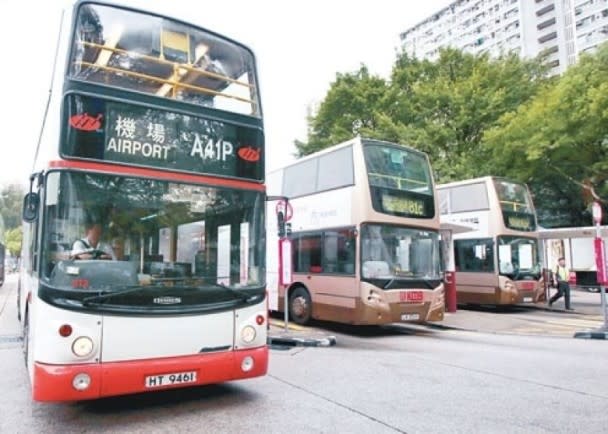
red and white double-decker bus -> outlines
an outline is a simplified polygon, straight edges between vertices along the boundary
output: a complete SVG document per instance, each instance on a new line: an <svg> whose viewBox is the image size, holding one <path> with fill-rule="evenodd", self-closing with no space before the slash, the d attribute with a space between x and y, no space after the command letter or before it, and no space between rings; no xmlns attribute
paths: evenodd
<svg viewBox="0 0 608 434"><path fill-rule="evenodd" d="M35 401L80 400L255 377L266 374L268 362L264 227L265 208L264 159L264 135L254 55L248 48L232 40L190 24L153 13L98 2L80 1L64 12L57 59L47 113L24 206L24 238L19 289L19 315L23 325L25 359Z"/></svg>

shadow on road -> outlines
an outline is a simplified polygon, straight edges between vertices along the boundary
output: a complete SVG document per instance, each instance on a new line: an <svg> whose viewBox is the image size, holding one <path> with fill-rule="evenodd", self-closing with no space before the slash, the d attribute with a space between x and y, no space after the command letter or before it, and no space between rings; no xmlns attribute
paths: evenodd
<svg viewBox="0 0 608 434"><path fill-rule="evenodd" d="M251 401L256 399L256 394L251 392L251 389L244 389L232 384L220 384L214 385L200 386L143 393L117 397L104 398L91 401L82 401L71 405L77 410L99 415L110 414L126 414L154 407L170 409L172 413L180 411L192 403L198 407L207 403L216 407L219 401L233 402L237 400L242 403L244 401Z"/></svg>

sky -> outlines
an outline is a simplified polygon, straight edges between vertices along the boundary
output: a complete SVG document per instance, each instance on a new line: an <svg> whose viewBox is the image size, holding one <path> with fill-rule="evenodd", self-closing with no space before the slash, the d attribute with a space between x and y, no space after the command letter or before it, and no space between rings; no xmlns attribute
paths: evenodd
<svg viewBox="0 0 608 434"><path fill-rule="evenodd" d="M302 1L240 0L218 1L164 0L121 0L121 4L151 10L189 22L232 38L250 47L256 55L266 138L266 170L271 170L295 160L294 139L306 141L307 113L309 106L322 102L336 74L356 71L363 63L374 73L388 79L399 45L399 34L452 2L454 0L312 0ZM2 134L0 161L0 187L13 182L25 185L32 168L33 158L48 95L61 11L66 2L62 0L0 0L0 39L3 43L0 77L3 89L0 105L0 127Z"/></svg>

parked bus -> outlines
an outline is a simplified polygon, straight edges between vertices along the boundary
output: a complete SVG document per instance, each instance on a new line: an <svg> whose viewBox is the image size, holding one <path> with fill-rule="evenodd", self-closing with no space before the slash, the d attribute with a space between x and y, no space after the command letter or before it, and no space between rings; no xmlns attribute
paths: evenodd
<svg viewBox="0 0 608 434"><path fill-rule="evenodd" d="M535 302L543 292L541 262L536 215L531 196L526 185L498 177L482 177L437 186L440 204L441 222L470 226L470 231L454 235L454 254L456 274L457 302L463 304L509 305Z"/></svg>
<svg viewBox="0 0 608 434"><path fill-rule="evenodd" d="M311 318L351 324L382 324L394 322L418 322L443 320L444 311L444 293L440 263L439 223L432 171L426 154L404 146L380 141L357 138L305 157L294 163L267 175L269 196L286 196L292 211L291 226L293 281L286 289L278 283L277 227L276 202L268 205L268 283L270 310L283 311L287 296L289 318L299 324L306 324Z"/></svg>
<svg viewBox="0 0 608 434"><path fill-rule="evenodd" d="M149 12L83 0L63 13L58 55L48 108L28 193L23 201L25 225L19 295L19 315L23 323L24 353L35 401L80 400L256 377L267 373L267 309L265 281L265 232L264 135L254 56L246 46L196 26Z"/></svg>

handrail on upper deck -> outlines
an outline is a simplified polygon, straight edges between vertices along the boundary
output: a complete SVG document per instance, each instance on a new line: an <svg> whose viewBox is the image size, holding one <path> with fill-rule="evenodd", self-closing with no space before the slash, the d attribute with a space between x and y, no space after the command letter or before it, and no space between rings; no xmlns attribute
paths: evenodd
<svg viewBox="0 0 608 434"><path fill-rule="evenodd" d="M254 105L255 107L256 102L250 99L241 97L223 92L219 92L209 88L183 83L175 80L175 78L182 78L186 74L179 74L178 70L184 70L188 72L221 80L250 88L255 88L255 86L250 84L224 75L198 69L188 65L130 51L85 41L79 40L79 44L115 53L127 54L134 57L173 67L173 72L171 76L167 78L163 78L151 75L119 68L83 61L75 61L75 64L86 66L92 68L97 68L111 72L124 74L135 77L147 80L170 85L174 88L183 88L207 94L226 97Z"/></svg>
<svg viewBox="0 0 608 434"><path fill-rule="evenodd" d="M403 178L398 176L383 174L372 172L368 172L369 177L370 176L376 176L380 178L386 178L394 180L396 180L399 187L400 188L402 188L401 183L401 181L409 182L425 186L429 184L425 181L421 181L408 178Z"/></svg>

